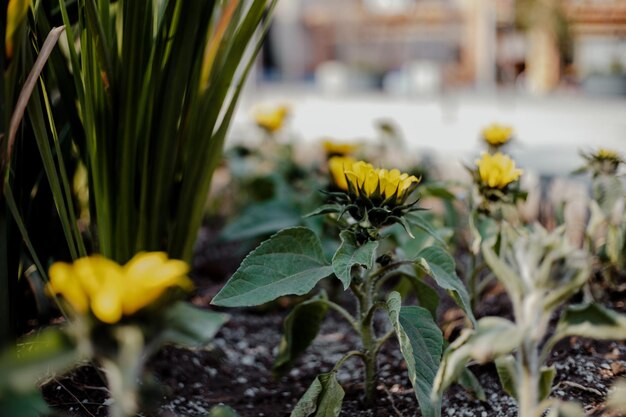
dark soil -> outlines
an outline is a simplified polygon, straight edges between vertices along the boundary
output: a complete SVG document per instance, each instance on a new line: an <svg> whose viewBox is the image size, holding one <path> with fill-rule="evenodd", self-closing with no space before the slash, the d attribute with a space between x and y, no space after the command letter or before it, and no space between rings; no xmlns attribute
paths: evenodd
<svg viewBox="0 0 626 417"><path fill-rule="evenodd" d="M203 349L191 350L172 347L162 350L150 362L149 371L161 384L162 392L150 401L156 408L141 415L148 416L203 416L215 404L228 404L243 417L288 416L294 405L318 373L329 371L341 356L359 343L348 325L332 314L327 318L318 337L289 374L279 379L272 378L271 368L286 311L264 312L234 311L231 318L211 345ZM614 378L626 373L626 345L614 342L600 343L579 339L565 340L556 347L551 358L558 370L553 393L554 397L581 402L588 415L603 416L603 402ZM379 358L380 374L377 405L367 408L361 401L362 368L358 359L350 359L338 374L338 379L346 392L341 415L346 417L359 416L420 416L418 407L397 343L394 339L388 343ZM85 366L67 376L50 381L43 389L46 399L56 408L75 416L105 416L107 393L95 368ZM486 365L472 367L486 391L487 402L478 401L461 387L454 386L444 395L443 416L514 416L516 409L515 402L501 390L494 366ZM490 311L508 307L500 294L487 294L484 304ZM380 320L379 331L384 331L385 322ZM196 302L204 302L209 296L196 298Z"/></svg>
<svg viewBox="0 0 626 417"><path fill-rule="evenodd" d="M144 407L141 415L146 417L203 416L216 404L230 405L242 417L287 417L300 397L319 373L328 372L346 352L358 346L358 341L350 326L333 313L329 314L317 338L288 374L277 379L272 376L272 366L282 331L282 321L290 309L282 302L261 310L228 310L232 318L221 330L211 345L201 349L192 350L173 347L164 348L149 362L148 371L151 379L143 385L150 408ZM599 342L573 338L557 344L550 359L557 369L552 397L580 402L589 416L608 416L603 404L610 386L617 377L626 377L626 345L618 342ZM379 356L379 378L377 404L367 408L362 401L362 367L358 358L349 359L338 373L338 379L346 392L341 417L408 417L421 416L396 339L389 341ZM55 378L42 387L46 400L57 410L70 416L106 416L108 395L102 375L96 368L86 365L63 377ZM459 386L453 386L445 393L442 416L483 417L514 416L517 410L515 401L503 392L493 365L475 366L471 368L485 389L487 401L481 402ZM210 229L206 236L201 235L199 249L194 265L197 275L219 277L214 281L196 279L200 293L191 301L205 307L223 284L223 278L238 265L242 255L235 245L212 245ZM512 319L510 305L503 291L493 284L483 295L477 316L496 315ZM440 323L447 338L454 339L463 325L463 315L450 300L444 298L440 310ZM619 311L625 312L626 289L607 295L606 304ZM387 322L381 317L377 324L379 334L386 332ZM219 255L206 258L206 253Z"/></svg>

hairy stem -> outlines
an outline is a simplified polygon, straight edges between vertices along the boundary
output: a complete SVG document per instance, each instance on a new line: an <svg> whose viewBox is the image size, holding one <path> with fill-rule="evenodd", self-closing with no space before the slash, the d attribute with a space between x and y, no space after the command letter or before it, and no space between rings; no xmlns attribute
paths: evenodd
<svg viewBox="0 0 626 417"><path fill-rule="evenodd" d="M533 340L529 339L522 344L517 355L519 381L518 404L519 408L518 417L534 417L538 407L539 399L538 393L539 381L539 366L538 347Z"/></svg>

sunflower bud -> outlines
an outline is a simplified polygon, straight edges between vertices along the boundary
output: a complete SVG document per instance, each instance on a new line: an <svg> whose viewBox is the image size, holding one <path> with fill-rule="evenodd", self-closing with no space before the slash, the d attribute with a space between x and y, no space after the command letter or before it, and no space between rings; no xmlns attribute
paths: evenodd
<svg viewBox="0 0 626 417"><path fill-rule="evenodd" d="M331 194L335 202L343 206L357 222L368 221L374 229L400 221L400 217L411 211L418 210L414 207L417 201L406 205L407 198L415 189L421 180L416 177L395 169L390 170L374 168L371 164L362 161L356 161L352 158L334 157L329 160L329 169L335 187L342 192Z"/></svg>

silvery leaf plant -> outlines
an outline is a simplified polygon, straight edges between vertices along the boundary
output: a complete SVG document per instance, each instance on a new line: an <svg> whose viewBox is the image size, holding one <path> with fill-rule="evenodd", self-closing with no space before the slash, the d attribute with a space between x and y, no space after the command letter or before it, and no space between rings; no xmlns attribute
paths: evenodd
<svg viewBox="0 0 626 417"><path fill-rule="evenodd" d="M519 407L518 417L541 417L549 408L551 415L578 416L583 414L576 404L562 402L549 398L556 368L547 364L551 350L559 340L571 336L578 336L599 339L626 339L626 318L596 304L571 305L561 308L587 282L591 269L591 257L587 252L573 247L565 240L563 227L549 233L538 224L530 229L506 227L501 234L500 253L495 253L492 242L483 242L482 253L489 267L506 291L513 307L514 321L499 317L485 317L479 320L475 329L466 329L446 350L434 384L433 399L438 399L446 388L457 379L459 374L470 361L481 364L494 361L504 390L516 399ZM556 314L560 315L556 329L550 329L550 320Z"/></svg>
<svg viewBox="0 0 626 417"><path fill-rule="evenodd" d="M246 257L237 271L211 302L215 305L229 307L256 306L286 295L309 295L308 299L295 306L284 322L284 332L274 366L274 374L281 375L287 372L315 338L329 310L334 310L359 337L361 342L339 360L333 368L318 375L292 411L291 417L324 416L339 416L345 392L337 380L337 372L346 361L354 357L361 359L364 367L364 402L370 405L376 401L378 354L387 340L397 337L423 417L437 417L441 416L441 401L431 402L430 394L444 347L444 338L434 319L439 296L423 278L430 276L437 285L447 291L466 314L470 322L474 322L467 292L455 271L455 261L440 244L423 247L412 253L401 251L392 236L397 227L404 227L408 234L418 230L436 233L417 212L416 204L406 202L419 180L395 170L377 170L367 163L344 159L330 161L337 191L327 193L330 201L314 213L328 215L338 227L341 243L330 261L325 256L319 237L313 230L303 227L284 229L262 243ZM319 282L327 278L336 279L353 297L356 307L340 305L327 297L323 291L315 290ZM386 288L400 277L404 277L420 290L420 306L403 306L401 294ZM375 317L384 313L388 322L387 330L374 325Z"/></svg>

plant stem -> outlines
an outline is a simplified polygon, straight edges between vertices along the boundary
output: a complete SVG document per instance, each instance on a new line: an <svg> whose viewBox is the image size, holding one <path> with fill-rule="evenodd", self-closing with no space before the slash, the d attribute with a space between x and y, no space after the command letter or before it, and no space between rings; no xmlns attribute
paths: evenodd
<svg viewBox="0 0 626 417"><path fill-rule="evenodd" d="M519 381L518 404L519 408L518 417L534 417L538 406L539 374L539 368L538 347L532 339L528 339L521 345L517 355Z"/></svg>
<svg viewBox="0 0 626 417"><path fill-rule="evenodd" d="M360 329L358 321L345 309L339 305L329 300L322 300L329 307L334 310L342 316L358 333L360 333Z"/></svg>
<svg viewBox="0 0 626 417"><path fill-rule="evenodd" d="M373 404L375 396L377 367L376 358L376 340L373 327L373 321L374 311L377 307L373 302L373 293L374 281L376 274L369 275L364 284L363 296L359 297L361 318L361 336L364 352L365 378L364 382L365 396L365 403L369 405Z"/></svg>

